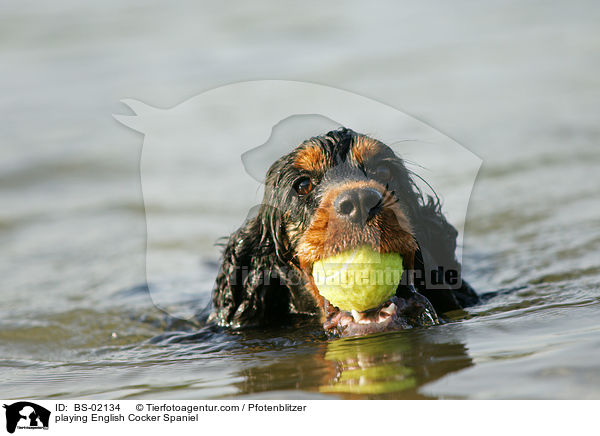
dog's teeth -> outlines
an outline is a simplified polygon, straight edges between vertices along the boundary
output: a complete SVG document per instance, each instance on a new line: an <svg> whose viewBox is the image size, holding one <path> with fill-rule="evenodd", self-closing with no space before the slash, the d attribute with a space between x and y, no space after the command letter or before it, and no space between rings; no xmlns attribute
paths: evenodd
<svg viewBox="0 0 600 436"><path fill-rule="evenodd" d="M396 312L396 305L393 303L390 304L390 305L382 309L381 308L381 312L384 312L391 316L392 315Z"/></svg>
<svg viewBox="0 0 600 436"><path fill-rule="evenodd" d="M370 322L366 315L363 313L354 310L351 311L353 319L356 323L365 324L369 324Z"/></svg>

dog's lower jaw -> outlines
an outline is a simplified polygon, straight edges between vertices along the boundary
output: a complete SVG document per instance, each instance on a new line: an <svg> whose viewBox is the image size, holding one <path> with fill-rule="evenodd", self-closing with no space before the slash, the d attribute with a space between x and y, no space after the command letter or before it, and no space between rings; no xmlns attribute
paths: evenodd
<svg viewBox="0 0 600 436"><path fill-rule="evenodd" d="M323 327L328 334L335 337L343 337L358 336L382 332L396 331L410 329L414 327L423 327L441 324L433 307L427 298L416 292L412 292L409 296L394 296L377 308L363 312L353 312L342 311L335 307L325 300L324 310L325 320Z"/></svg>

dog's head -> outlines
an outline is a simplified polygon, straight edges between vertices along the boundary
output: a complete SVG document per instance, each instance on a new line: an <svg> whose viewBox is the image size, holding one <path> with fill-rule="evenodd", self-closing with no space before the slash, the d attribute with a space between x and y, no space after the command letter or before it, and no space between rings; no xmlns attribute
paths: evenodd
<svg viewBox="0 0 600 436"><path fill-rule="evenodd" d="M458 267L454 257L456 232L441 215L438 204L431 200L426 204L402 160L382 142L346 129L340 129L308 140L273 164L267 173L264 200L257 216L230 237L213 300L216 309L213 315L222 324L238 326L279 319L286 313L319 313L323 316L324 328L330 332L346 336L435 324L438 318L432 304L417 288L425 289L423 278L425 273L424 258L443 257L454 267ZM361 312L340 310L320 295L312 275L313 263L362 246L366 246L378 253L395 253L401 256L404 272L396 287L395 295L375 308Z"/></svg>

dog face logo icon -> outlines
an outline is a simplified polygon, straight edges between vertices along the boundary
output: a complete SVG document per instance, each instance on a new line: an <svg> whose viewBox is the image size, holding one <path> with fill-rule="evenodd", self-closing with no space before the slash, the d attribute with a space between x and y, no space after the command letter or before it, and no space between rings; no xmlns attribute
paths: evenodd
<svg viewBox="0 0 600 436"><path fill-rule="evenodd" d="M6 428L9 433L14 433L17 428L22 429L48 429L50 416L51 412L45 408L31 402L22 401L7 405L2 405L6 410Z"/></svg>

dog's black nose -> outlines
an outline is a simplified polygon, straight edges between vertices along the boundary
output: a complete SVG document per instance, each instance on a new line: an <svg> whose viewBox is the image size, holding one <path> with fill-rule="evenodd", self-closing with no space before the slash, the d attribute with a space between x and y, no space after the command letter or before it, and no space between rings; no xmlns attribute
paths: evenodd
<svg viewBox="0 0 600 436"><path fill-rule="evenodd" d="M338 195L334 202L334 209L338 216L357 224L364 224L369 219L375 216L381 211L382 205L382 196L380 192L372 188L353 188L345 191Z"/></svg>

